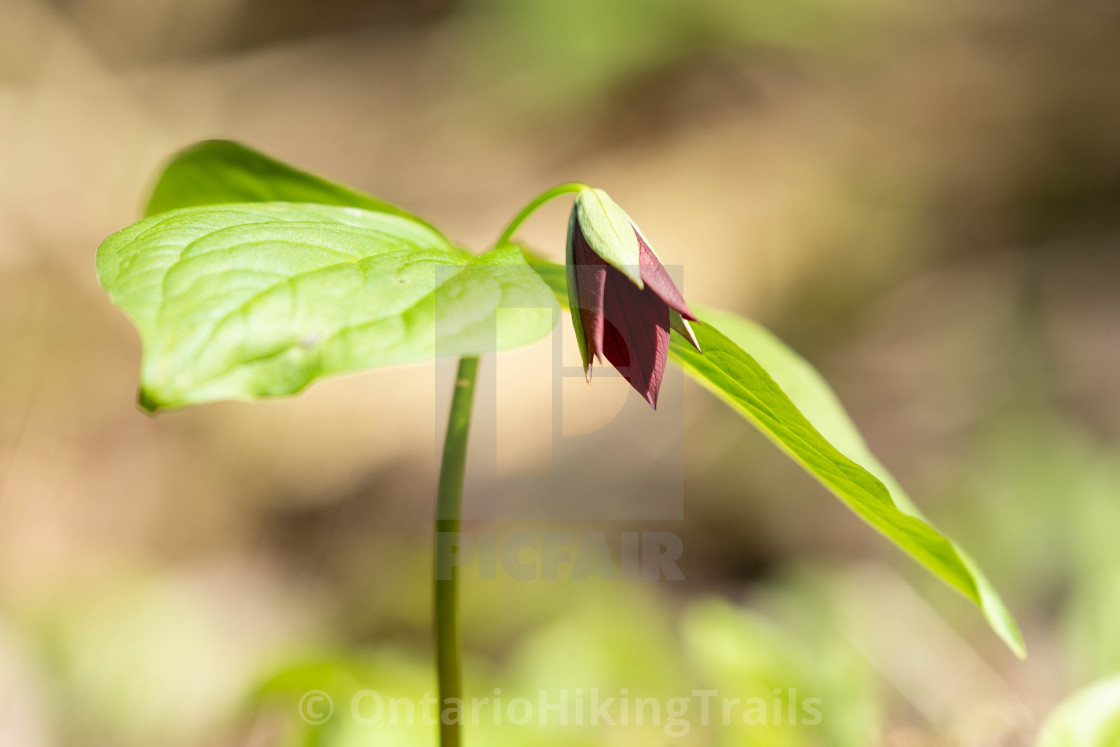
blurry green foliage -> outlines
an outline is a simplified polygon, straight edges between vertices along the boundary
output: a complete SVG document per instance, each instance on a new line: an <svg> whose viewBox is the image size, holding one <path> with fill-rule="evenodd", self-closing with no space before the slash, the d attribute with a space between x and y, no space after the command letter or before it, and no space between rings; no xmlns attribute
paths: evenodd
<svg viewBox="0 0 1120 747"><path fill-rule="evenodd" d="M593 103L612 92L627 79L637 78L685 59L738 48L786 49L804 52L831 48L857 39L865 40L874 7L866 0L844 3L827 0L795 0L780 3L695 0L686 3L673 0L571 0L561 3L538 0L491 0L465 6L467 51L472 62L520 105L532 109L564 108Z"/></svg>
<svg viewBox="0 0 1120 747"><path fill-rule="evenodd" d="M1115 500L1120 484L1120 463L1115 446L1105 445L1076 423L1034 406L997 417L974 435L967 468L937 489L945 495L940 507L953 531L981 549L983 563L1018 606L1046 606L1058 601L1069 676L1080 684L1120 671L1120 556L1115 530L1120 526L1120 503Z"/></svg>
<svg viewBox="0 0 1120 747"><path fill-rule="evenodd" d="M608 745L623 744L750 745L754 747L864 747L875 740L881 719L879 695L868 665L831 627L829 605L821 584L792 579L771 588L787 613L795 609L820 613L810 640L786 628L790 617L779 604L752 611L713 598L695 603L676 614L655 586L577 581L487 582L466 586L466 602L486 585L504 589L505 605L490 606L489 619L500 627L504 608L530 606L543 590L565 613L505 641L505 652L499 659L468 648L464 698L491 698L480 707L478 724L465 727L468 741L497 745ZM387 642L325 656L296 657L267 674L248 700L246 714L280 716L292 736L291 745L342 747L375 744L428 747L436 743L435 727L423 721L424 698L436 692L427 652L423 647ZM533 718L529 724L495 726L494 699L502 698L503 719L509 701L523 697L533 704ZM589 723L593 689L602 699L628 697L633 707L625 725L617 701L609 711L616 723ZM334 711L323 724L309 724L299 716L308 693L328 695ZM674 698L688 698L687 733L667 738L668 702ZM707 726L702 723L698 691L714 691ZM565 716L554 710L540 723L541 692L550 705L566 703ZM721 698L740 698L729 711L731 728L724 728ZM637 724L638 699L655 699L660 705L643 704L642 723ZM313 713L324 713L321 703L311 705ZM788 716L791 706L798 712L792 724ZM378 692L381 712L369 691Z"/></svg>
<svg viewBox="0 0 1120 747"><path fill-rule="evenodd" d="M273 627L266 621L275 611L253 599L226 597L217 578L175 577L146 573L118 575L85 588L70 588L33 612L29 619L32 634L55 681L53 722L59 733L77 744L90 734L98 734L106 743L126 747L199 744L235 717L237 705L260 671L300 635L283 623Z"/></svg>
<svg viewBox="0 0 1120 747"><path fill-rule="evenodd" d="M1114 747L1120 743L1120 676L1114 676L1108 679L1098 682L1074 694L1065 701L1049 716L1039 735L1038 747Z"/></svg>
<svg viewBox="0 0 1120 747"><path fill-rule="evenodd" d="M866 662L833 631L822 628L810 639L787 627L787 621L733 605L719 598L697 603L688 610L682 624L685 649L703 687L742 699L740 706L731 711L730 728L716 730L717 743L799 747L863 747L876 742L881 716L878 696Z"/></svg>

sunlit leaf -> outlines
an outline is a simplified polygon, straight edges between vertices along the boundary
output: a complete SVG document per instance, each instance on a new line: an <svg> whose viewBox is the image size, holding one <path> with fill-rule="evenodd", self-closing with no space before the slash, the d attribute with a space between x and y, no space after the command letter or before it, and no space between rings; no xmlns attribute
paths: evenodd
<svg viewBox="0 0 1120 747"><path fill-rule="evenodd" d="M1070 696L1047 718L1039 734L1038 747L1114 747L1120 743L1120 676L1115 676L1098 682Z"/></svg>
<svg viewBox="0 0 1120 747"><path fill-rule="evenodd" d="M145 217L180 208L231 203L272 202L295 202L354 207L421 220L402 209L382 200L358 192L295 168L236 142L220 140L209 140L194 144L174 155L164 168L154 188L145 211Z"/></svg>
<svg viewBox="0 0 1120 747"><path fill-rule="evenodd" d="M101 283L138 326L144 345L140 402L150 410L229 398L242 399L291 394L326 375L455 355L476 354L526 345L549 333L556 305L549 290L512 245L476 257L460 250L421 223L405 217L350 208L306 204L260 203L189 208L155 215L108 238L98 250L97 265Z"/></svg>
<svg viewBox="0 0 1120 747"><path fill-rule="evenodd" d="M562 307L566 307L568 298L567 289L567 275L565 266L551 262L539 256L527 247L520 245L521 250L527 261L551 290Z"/></svg>
<svg viewBox="0 0 1120 747"><path fill-rule="evenodd" d="M676 333L672 337L669 359L680 365L689 375L753 423L862 518L949 584L977 603L994 631L1018 656L1025 656L1025 646L1015 621L988 579L965 551L926 522L915 504L868 448L859 431L826 381L807 361L758 324L729 313L697 307L701 323L693 326L703 352L698 352ZM566 279L564 268L525 250L525 256L560 301L566 298Z"/></svg>
<svg viewBox="0 0 1120 747"><path fill-rule="evenodd" d="M813 367L760 326L729 314L700 310L701 324L693 325L702 354L674 334L669 356L699 383L744 416L863 519L944 580L979 605L993 629L1018 656L1026 653L1016 624L990 583L967 554L923 519L915 505L871 453L827 383ZM712 326L714 320L735 336L734 340Z"/></svg>

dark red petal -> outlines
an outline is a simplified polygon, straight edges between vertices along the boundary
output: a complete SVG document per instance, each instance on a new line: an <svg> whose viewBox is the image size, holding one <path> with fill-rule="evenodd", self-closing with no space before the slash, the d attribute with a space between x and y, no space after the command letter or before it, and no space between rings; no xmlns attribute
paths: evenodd
<svg viewBox="0 0 1120 747"><path fill-rule="evenodd" d="M635 229L639 245L639 255L640 275L647 288L651 289L668 306L677 311L686 319L690 321L696 320L679 291L661 263L645 241L639 232Z"/></svg>
<svg viewBox="0 0 1120 747"><path fill-rule="evenodd" d="M577 222L574 229L572 259L575 269L581 320L588 348L589 359L593 356L602 361L604 341L604 308L605 290L609 266L588 245Z"/></svg>
<svg viewBox="0 0 1120 747"><path fill-rule="evenodd" d="M666 362L670 339L669 324L669 308L651 288L639 289L621 272L612 267L607 272L603 350L608 360L655 409Z"/></svg>

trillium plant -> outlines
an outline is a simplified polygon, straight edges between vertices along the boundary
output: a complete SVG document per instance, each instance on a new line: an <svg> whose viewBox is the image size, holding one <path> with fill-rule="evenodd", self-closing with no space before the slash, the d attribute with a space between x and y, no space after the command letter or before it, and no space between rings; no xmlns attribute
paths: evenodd
<svg viewBox="0 0 1120 747"><path fill-rule="evenodd" d="M456 245L431 224L395 206L296 169L236 143L207 140L177 154L160 174L143 220L105 239L96 255L100 284L136 325L143 343L138 401L149 412L226 399L248 400L293 395L323 376L451 356L459 358L439 477L435 527L437 533L457 532L473 395L479 355L528 345L549 333L541 309L554 324L558 301L569 309L587 380L606 359L654 409L665 368L669 360L764 433L861 518L978 606L997 635L1020 657L1026 654L1017 626L991 585L965 551L930 525L894 479L872 455L832 391L809 364L759 325L731 314L686 303L646 236L606 192L576 183L551 188L529 202L487 251L475 254ZM456 579L434 575L437 674L441 700L450 709L460 696L459 642L456 621ZM567 230L565 266L553 264L514 240L517 229L542 203L566 196L575 198ZM459 726L443 718L439 736L444 747L460 744ZM450 568L453 546L435 542L435 568ZM673 247L675 259L691 247Z"/></svg>

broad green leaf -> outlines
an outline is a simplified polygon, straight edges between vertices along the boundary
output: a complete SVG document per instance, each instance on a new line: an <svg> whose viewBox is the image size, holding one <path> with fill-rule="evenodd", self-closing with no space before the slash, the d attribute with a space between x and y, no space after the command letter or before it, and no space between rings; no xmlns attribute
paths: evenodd
<svg viewBox="0 0 1120 747"><path fill-rule="evenodd" d="M476 354L526 345L546 335L554 322L556 305L549 290L512 244L476 257L450 245L443 237L410 218L349 208L307 204L259 203L187 208L155 215L106 239L98 251L97 266L102 285L138 326L144 345L141 381L141 404L150 410L222 399L246 399L295 393L322 376L381 366L426 361L438 356Z"/></svg>
<svg viewBox="0 0 1120 747"><path fill-rule="evenodd" d="M164 168L154 188L144 213L145 217L180 208L232 203L269 202L295 202L354 207L411 218L424 224L438 235L438 230L415 216L387 202L358 192L295 168L236 142L221 140L209 140L194 144L176 154Z"/></svg>
<svg viewBox="0 0 1120 747"><path fill-rule="evenodd" d="M882 465L874 458L833 392L813 367L759 325L726 313L708 311L701 313L701 323L693 327L703 353L697 352L677 335L671 340L670 357L703 386L739 412L867 522L980 607L992 628L1017 655L1025 657L1025 648L1017 626L998 595L971 558L922 518L917 508ZM732 333L734 340L718 331L709 321L717 321Z"/></svg>
<svg viewBox="0 0 1120 747"><path fill-rule="evenodd" d="M1114 676L1098 682L1072 695L1059 705L1046 720L1039 734L1038 747L1114 747L1120 743L1120 676Z"/></svg>

